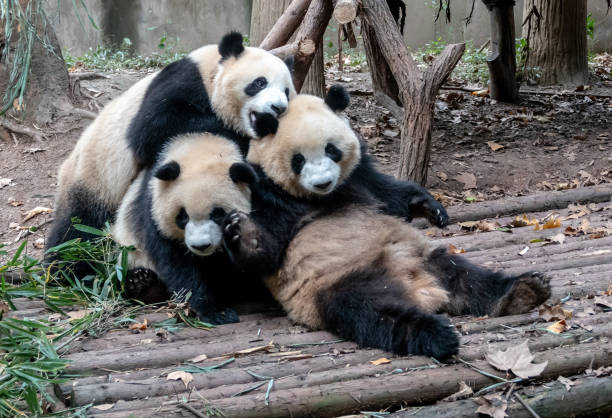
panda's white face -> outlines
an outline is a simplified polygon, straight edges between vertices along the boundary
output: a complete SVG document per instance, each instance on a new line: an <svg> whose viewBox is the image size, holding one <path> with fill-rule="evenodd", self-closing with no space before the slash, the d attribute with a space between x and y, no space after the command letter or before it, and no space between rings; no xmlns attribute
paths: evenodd
<svg viewBox="0 0 612 418"><path fill-rule="evenodd" d="M256 48L246 48L241 54L221 61L218 71L213 83L213 92L211 100L214 109L218 116L229 126L244 135L251 137L257 137L255 126L258 121L265 115L277 118L285 113L289 102L296 94L292 81L290 70L285 62L266 51Z"/></svg>
<svg viewBox="0 0 612 418"><path fill-rule="evenodd" d="M316 195L325 195L330 193L335 189L339 182L340 176L342 171L339 163L342 159L343 153L333 143L332 139L324 144L320 143L318 147L302 152L297 151L292 155L291 168L298 177L299 184L307 191Z"/></svg>

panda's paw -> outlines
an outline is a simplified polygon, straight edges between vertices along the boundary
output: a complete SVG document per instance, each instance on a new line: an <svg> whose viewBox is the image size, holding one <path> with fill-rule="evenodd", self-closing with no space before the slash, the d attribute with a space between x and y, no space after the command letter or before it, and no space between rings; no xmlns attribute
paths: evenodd
<svg viewBox="0 0 612 418"><path fill-rule="evenodd" d="M129 299L138 300L147 304L158 303L167 300L169 295L165 285L158 277L156 273L149 269L140 267L128 271L125 279L124 296Z"/></svg>
<svg viewBox="0 0 612 418"><path fill-rule="evenodd" d="M410 354L430 356L442 360L458 353L459 347L459 336L451 322L447 317L442 315L425 314L417 318L410 316L406 318L400 318L394 329L394 351L399 354Z"/></svg>
<svg viewBox="0 0 612 418"><path fill-rule="evenodd" d="M238 323L239 319L238 315L234 309L228 308L224 308L217 311L212 312L208 312L198 315L200 321L214 325L219 325L233 323Z"/></svg>
<svg viewBox="0 0 612 418"><path fill-rule="evenodd" d="M423 210L427 219L431 224L441 228L447 226L449 218L446 210L441 203L434 198L432 196L423 202Z"/></svg>
<svg viewBox="0 0 612 418"><path fill-rule="evenodd" d="M550 277L543 273L537 272L528 272L517 277L509 291L499 302L499 315L514 315L528 312L546 301L551 295Z"/></svg>
<svg viewBox="0 0 612 418"><path fill-rule="evenodd" d="M224 222L223 232L223 236L226 247L232 252L234 256L244 255L248 255L256 251L259 246L257 235L257 228L250 218L246 213L235 211L231 211L227 216Z"/></svg>

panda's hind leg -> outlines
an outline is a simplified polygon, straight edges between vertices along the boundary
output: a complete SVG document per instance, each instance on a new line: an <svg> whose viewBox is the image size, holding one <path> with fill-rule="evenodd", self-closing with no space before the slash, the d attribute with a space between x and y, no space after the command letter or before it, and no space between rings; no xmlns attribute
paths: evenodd
<svg viewBox="0 0 612 418"><path fill-rule="evenodd" d="M159 278L156 273L149 269L140 267L128 271L125 279L124 296L128 298L140 301L146 304L151 304L160 303L169 300L170 296L166 286Z"/></svg>
<svg viewBox="0 0 612 418"><path fill-rule="evenodd" d="M458 352L459 338L448 318L443 315L428 313L404 296L405 292L398 284L389 279L384 268L371 267L365 270L354 271L328 288L320 291L317 296L317 304L323 322L327 329L364 346L384 349L402 355L411 354L432 356L442 360Z"/></svg>
<svg viewBox="0 0 612 418"><path fill-rule="evenodd" d="M429 256L425 264L428 271L434 275L448 292L451 300L446 309L448 313L455 315L498 316L527 312L545 301L550 295L550 285L547 277L539 273L528 273L517 276L512 276L482 268L473 264L467 258L457 255L449 254L445 248L436 248Z"/></svg>

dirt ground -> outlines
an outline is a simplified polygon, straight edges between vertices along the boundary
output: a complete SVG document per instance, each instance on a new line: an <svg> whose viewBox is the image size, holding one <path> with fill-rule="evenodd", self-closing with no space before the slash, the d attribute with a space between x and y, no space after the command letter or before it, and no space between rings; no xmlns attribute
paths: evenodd
<svg viewBox="0 0 612 418"><path fill-rule="evenodd" d="M612 118L612 81L595 78L586 92L551 88L537 90L533 87L526 87L531 93L522 93L519 105L496 103L485 97L478 97L467 91L444 89L438 96L432 143L432 152L427 187L446 205L468 204L472 202L525 194L536 191L561 189L612 181L612 132L610 125ZM91 121L75 114L59 118L49 126L39 127L46 140L38 143L25 136L15 135L0 129L0 243L4 243L10 254L18 247L23 239L28 239L27 252L34 257L41 257L46 230L54 214L45 210L25 221L27 213L35 208L52 209L58 169L73 147L83 129ZM382 171L392 174L396 171L400 135L398 121L384 108L374 103L369 73L340 72L328 67L326 82L344 84L352 93L352 102L348 112L353 127L368 141L371 152L377 156ZM81 98L75 106L94 110L118 95L148 72L121 71L107 74L108 78L81 82L81 90L95 99Z"/></svg>

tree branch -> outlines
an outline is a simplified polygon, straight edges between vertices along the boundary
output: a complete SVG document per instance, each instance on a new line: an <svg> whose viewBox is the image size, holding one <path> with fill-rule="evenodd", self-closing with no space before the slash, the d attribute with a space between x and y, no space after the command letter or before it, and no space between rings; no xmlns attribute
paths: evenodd
<svg viewBox="0 0 612 418"><path fill-rule="evenodd" d="M261 49L270 50L276 48L287 43L304 17L309 6L310 6L311 0L293 0L281 16L270 30L259 46Z"/></svg>

